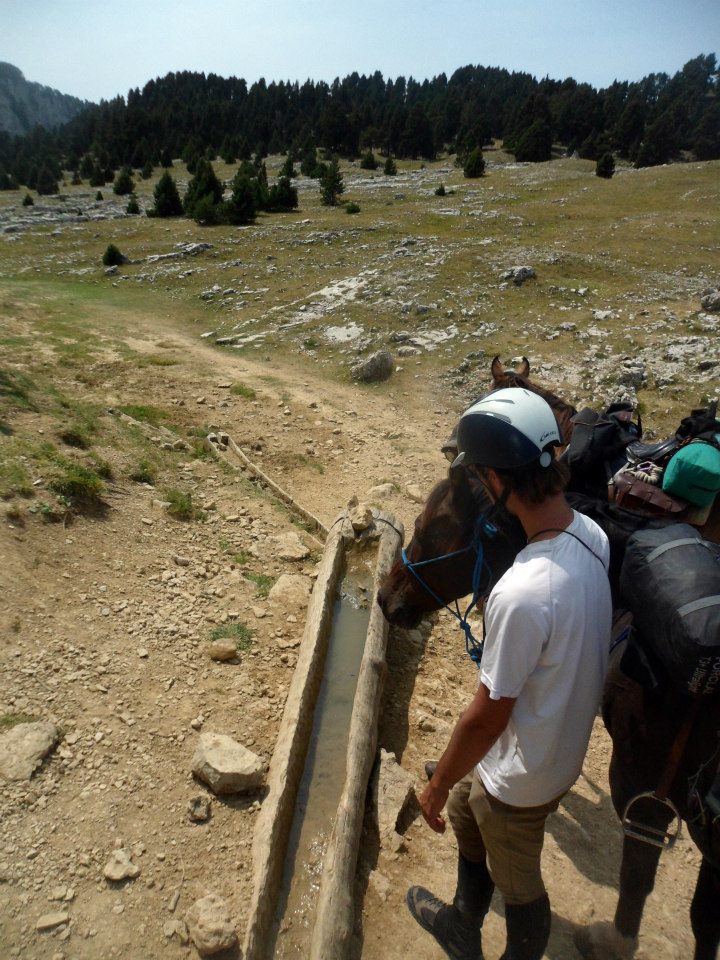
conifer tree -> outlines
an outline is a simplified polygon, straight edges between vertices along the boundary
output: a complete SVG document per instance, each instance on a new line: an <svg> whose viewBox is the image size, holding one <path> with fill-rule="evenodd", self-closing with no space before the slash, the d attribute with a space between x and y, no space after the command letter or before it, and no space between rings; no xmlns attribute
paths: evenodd
<svg viewBox="0 0 720 960"><path fill-rule="evenodd" d="M294 167L294 160L292 152L289 151L286 159L280 169L278 176L282 178L293 178L297 177L297 173Z"/></svg>
<svg viewBox="0 0 720 960"><path fill-rule="evenodd" d="M137 215L141 213L140 208L136 196L131 193L129 201L126 208L126 213L130 215Z"/></svg>
<svg viewBox="0 0 720 960"><path fill-rule="evenodd" d="M58 185L56 177L49 165L44 165L38 173L35 187L39 195L49 195L58 193Z"/></svg>
<svg viewBox="0 0 720 960"><path fill-rule="evenodd" d="M90 186L96 187L105 186L106 180L103 170L98 163L95 163L92 169L89 180Z"/></svg>
<svg viewBox="0 0 720 960"><path fill-rule="evenodd" d="M223 204L223 219L230 224L246 224L254 221L257 213L256 192L252 179L240 170L233 180L232 193L228 201Z"/></svg>
<svg viewBox="0 0 720 960"><path fill-rule="evenodd" d="M22 206L30 206L34 205L34 199L28 191L23 199Z"/></svg>
<svg viewBox="0 0 720 960"><path fill-rule="evenodd" d="M378 163L371 149L369 149L363 156L360 165L362 169L372 170L376 170L378 166Z"/></svg>
<svg viewBox="0 0 720 960"><path fill-rule="evenodd" d="M550 125L543 119L538 119L531 124L529 128L516 137L511 148L515 155L516 160L520 162L542 162L551 159L552 143L552 131Z"/></svg>
<svg viewBox="0 0 720 960"><path fill-rule="evenodd" d="M148 210L147 215L151 217L165 217L182 216L183 208L175 181L166 169L154 188L154 205L152 209Z"/></svg>
<svg viewBox="0 0 720 960"><path fill-rule="evenodd" d="M599 177L608 179L612 178L615 171L615 162L611 152L606 152L597 160L595 173Z"/></svg>
<svg viewBox="0 0 720 960"><path fill-rule="evenodd" d="M167 169L173 167L173 162L171 152L167 147L162 149L160 156L160 164L163 168Z"/></svg>
<svg viewBox="0 0 720 960"><path fill-rule="evenodd" d="M143 166L141 172L141 178L144 180L150 179L153 174L153 164L148 160Z"/></svg>
<svg viewBox="0 0 720 960"><path fill-rule="evenodd" d="M211 199L211 204L216 205L221 202L223 194L223 186L218 179L211 164L203 158L199 158L195 175L189 182L183 205L186 216L196 219L195 205L202 199L208 195ZM202 212L204 222L208 222L208 205L204 202Z"/></svg>
<svg viewBox="0 0 720 960"><path fill-rule="evenodd" d="M300 168L302 175L309 177L315 177L318 163L316 147L310 146L305 149L301 157Z"/></svg>
<svg viewBox="0 0 720 960"><path fill-rule="evenodd" d="M113 185L113 191L116 195L121 196L129 194L134 191L134 183L132 178L130 169L127 167L123 167L118 174Z"/></svg>
<svg viewBox="0 0 720 960"><path fill-rule="evenodd" d="M71 181L72 185L82 185L83 181L77 168L73 173L72 179Z"/></svg>
<svg viewBox="0 0 720 960"><path fill-rule="evenodd" d="M344 187L343 178L339 168L339 163L337 157L333 157L320 179L321 198L323 205L328 205L333 206L337 205L338 196L344 192Z"/></svg>
<svg viewBox="0 0 720 960"><path fill-rule="evenodd" d="M395 176L397 173L397 167L394 159L392 155L388 154L387 158L384 165L383 171L385 175L390 176Z"/></svg>
<svg viewBox="0 0 720 960"><path fill-rule="evenodd" d="M267 204L267 210L276 212L292 210L298 208L298 193L296 188L292 186L289 177L281 176L276 183L270 187Z"/></svg>
<svg viewBox="0 0 720 960"><path fill-rule="evenodd" d="M475 147L468 155L463 168L463 173L466 178L478 178L483 176L485 171L485 161L480 147Z"/></svg>
<svg viewBox="0 0 720 960"><path fill-rule="evenodd" d="M79 171L81 178L87 179L92 176L94 167L94 161L92 156L88 153L83 155L80 164Z"/></svg>

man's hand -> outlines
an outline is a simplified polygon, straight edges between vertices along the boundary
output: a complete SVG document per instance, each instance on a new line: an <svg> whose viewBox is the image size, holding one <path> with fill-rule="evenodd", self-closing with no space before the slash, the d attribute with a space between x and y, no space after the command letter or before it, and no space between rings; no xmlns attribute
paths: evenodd
<svg viewBox="0 0 720 960"><path fill-rule="evenodd" d="M434 786L432 780L425 789L419 799L421 810L424 818L432 830L440 834L444 833L446 828L445 820L440 814L447 801L449 793L448 789Z"/></svg>

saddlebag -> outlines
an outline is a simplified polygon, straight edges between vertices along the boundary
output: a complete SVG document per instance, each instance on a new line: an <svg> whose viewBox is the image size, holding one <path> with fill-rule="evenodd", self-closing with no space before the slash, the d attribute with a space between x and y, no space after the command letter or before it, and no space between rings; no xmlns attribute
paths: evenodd
<svg viewBox="0 0 720 960"><path fill-rule="evenodd" d="M622 597L625 605L633 614L637 642L644 647L653 663L660 663L669 681L682 687L692 695L709 695L720 691L720 546L704 540L696 529L686 524L673 524L663 528L637 531L628 541L620 577Z"/></svg>

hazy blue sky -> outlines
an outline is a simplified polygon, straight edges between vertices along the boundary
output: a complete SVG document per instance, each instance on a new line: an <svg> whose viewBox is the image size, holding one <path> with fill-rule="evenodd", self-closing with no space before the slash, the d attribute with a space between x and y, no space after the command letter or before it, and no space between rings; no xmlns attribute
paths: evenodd
<svg viewBox="0 0 720 960"><path fill-rule="evenodd" d="M495 65L555 78L571 77L603 87L616 79L637 79L651 72L674 72L698 53L720 53L720 0L455 0L362 0L358 2L319 0L192 0L0 0L0 59L17 65L29 79L86 99L108 98L174 70L195 70L255 79L331 79L348 73L382 71L385 76L412 75L419 80L469 64Z"/></svg>

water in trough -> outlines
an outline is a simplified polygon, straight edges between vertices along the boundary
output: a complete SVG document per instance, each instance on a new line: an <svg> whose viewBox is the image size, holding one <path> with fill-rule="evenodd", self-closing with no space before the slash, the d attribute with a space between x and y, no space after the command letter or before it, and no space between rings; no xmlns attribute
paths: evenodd
<svg viewBox="0 0 720 960"><path fill-rule="evenodd" d="M308 956L325 854L345 780L350 721L360 665L362 659L373 594L373 575L367 558L350 554L348 568L341 582L336 596L324 672L317 699L309 748L296 802L296 808L287 849L287 855L275 920L275 959L282 960Z"/></svg>

